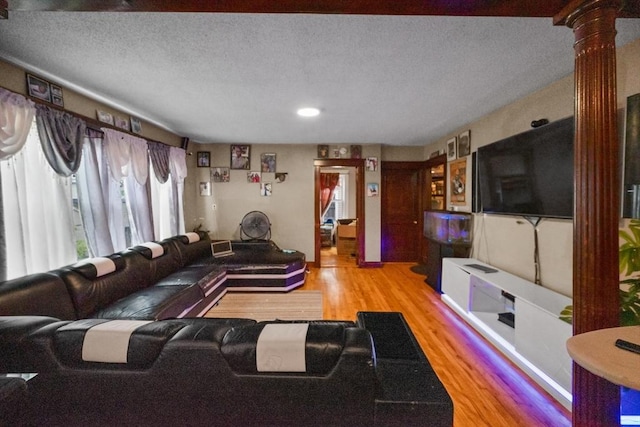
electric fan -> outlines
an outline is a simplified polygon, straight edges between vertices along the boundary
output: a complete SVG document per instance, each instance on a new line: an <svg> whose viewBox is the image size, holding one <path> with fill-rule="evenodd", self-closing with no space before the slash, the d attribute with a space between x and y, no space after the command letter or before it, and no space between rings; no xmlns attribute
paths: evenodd
<svg viewBox="0 0 640 427"><path fill-rule="evenodd" d="M245 240L244 236L252 240L258 240L262 239L266 240L270 240L271 234L269 218L263 212L257 211L251 211L244 216L240 224L240 234L241 240Z"/></svg>

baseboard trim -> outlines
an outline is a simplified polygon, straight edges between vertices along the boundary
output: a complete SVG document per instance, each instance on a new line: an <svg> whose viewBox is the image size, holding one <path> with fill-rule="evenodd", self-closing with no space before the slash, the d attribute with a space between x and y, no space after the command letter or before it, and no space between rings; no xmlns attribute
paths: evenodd
<svg viewBox="0 0 640 427"><path fill-rule="evenodd" d="M382 268L383 264L382 262L365 262L367 261L360 263L359 267L364 268Z"/></svg>

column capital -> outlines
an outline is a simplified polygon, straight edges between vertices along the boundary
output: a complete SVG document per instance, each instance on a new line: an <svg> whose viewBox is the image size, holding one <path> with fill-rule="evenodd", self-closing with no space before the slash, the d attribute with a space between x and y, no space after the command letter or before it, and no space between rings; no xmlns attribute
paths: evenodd
<svg viewBox="0 0 640 427"><path fill-rule="evenodd" d="M623 4L622 0L573 0L564 7L559 13L554 16L553 21L554 25L565 25L568 27L573 28L578 18L590 12L596 11L600 9L612 9L616 11L616 14L622 10Z"/></svg>

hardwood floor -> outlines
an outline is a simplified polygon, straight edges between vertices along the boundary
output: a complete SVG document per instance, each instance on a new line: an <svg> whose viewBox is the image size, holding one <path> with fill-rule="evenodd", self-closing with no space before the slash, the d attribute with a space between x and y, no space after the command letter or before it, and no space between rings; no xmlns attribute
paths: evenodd
<svg viewBox="0 0 640 427"><path fill-rule="evenodd" d="M340 267L311 268L302 290L321 290L323 294L323 315L325 319L355 320L357 311L397 311L402 312L433 367L454 401L454 425L458 427L571 426L571 414L504 357L443 303L437 293L424 282L425 276L412 272L410 263L387 263L382 268L362 269L350 264Z"/></svg>

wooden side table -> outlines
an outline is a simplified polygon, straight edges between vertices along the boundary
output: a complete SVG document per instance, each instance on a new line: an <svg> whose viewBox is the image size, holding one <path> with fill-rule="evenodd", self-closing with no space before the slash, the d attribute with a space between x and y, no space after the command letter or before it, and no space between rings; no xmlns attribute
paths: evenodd
<svg viewBox="0 0 640 427"><path fill-rule="evenodd" d="M621 349L615 346L615 340L621 339L638 344L640 344L640 326L628 326L596 330L573 336L567 342L567 348L568 352L575 362L592 373L606 379L615 384L635 389L640 391L640 354Z"/></svg>

